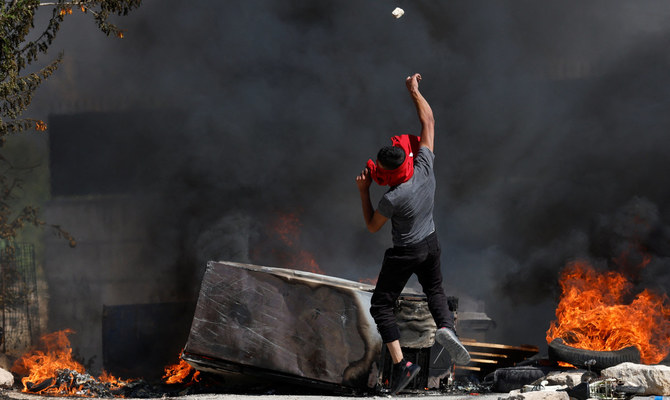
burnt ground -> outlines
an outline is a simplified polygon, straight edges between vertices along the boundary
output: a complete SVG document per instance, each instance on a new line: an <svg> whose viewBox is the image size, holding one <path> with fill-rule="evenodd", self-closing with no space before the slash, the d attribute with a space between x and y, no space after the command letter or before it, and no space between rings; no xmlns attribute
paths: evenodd
<svg viewBox="0 0 670 400"><path fill-rule="evenodd" d="M130 382L120 391L105 389L104 385L91 385L85 383L79 387L84 396L72 396L68 398L105 399L121 398L153 400L164 399L203 400L221 400L244 399L262 400L323 399L338 399L391 398L382 392L336 392L274 381L265 381L237 379L232 383L218 376L213 377L209 374L203 374L198 381L185 384L172 384L150 383L140 380ZM491 393L490 386L478 385L464 379L450 386L425 391L421 389L408 389L396 397L406 399L439 399L462 400L478 397L482 400L497 400L501 397L507 397L507 393ZM19 384L10 389L0 389L0 400L46 400L45 398L56 396L27 393L22 392ZM76 381L80 384L82 380L80 376Z"/></svg>
<svg viewBox="0 0 670 400"><path fill-rule="evenodd" d="M251 394L197 394L175 397L157 397L156 400L163 399L204 400L285 400L308 399L359 400L363 398L388 398L391 396L367 396L361 397L335 396L307 394L267 394L263 395ZM472 399L473 395L462 395L421 394L423 395L400 395L395 397L400 399L435 400L441 399L458 400ZM17 390L7 390L0 393L2 400L45 400L46 396L34 395L23 393ZM494 393L476 396L480 400L496 400L501 397L506 397L506 394Z"/></svg>
<svg viewBox="0 0 670 400"><path fill-rule="evenodd" d="M366 396L360 397L315 395L287 394L274 395L270 394L262 395L232 394L198 394L175 397L158 397L154 400L176 399L185 400L295 400L302 399L309 400L313 399L352 400L358 400L366 398L372 398L376 399L391 398L391 396ZM508 398L510 394L504 393L489 393L475 396L468 394L449 395L437 394L405 395L394 396L396 398L410 400L438 400L442 399L451 400L472 400L473 396L480 400L496 400ZM25 394L15 390L8 390L0 393L1 400L45 400L45 396ZM629 400L648 400L648 397L633 397ZM91 398L96 400L100 398Z"/></svg>

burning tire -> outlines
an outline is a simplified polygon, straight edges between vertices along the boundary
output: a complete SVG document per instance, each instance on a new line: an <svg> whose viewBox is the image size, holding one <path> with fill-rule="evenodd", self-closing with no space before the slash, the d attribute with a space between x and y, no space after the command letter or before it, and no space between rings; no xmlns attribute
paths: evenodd
<svg viewBox="0 0 670 400"><path fill-rule="evenodd" d="M552 341L548 346L548 355L551 360L567 362L578 368L584 368L586 361L595 360L595 364L591 368L598 371L625 362L640 363L640 353L637 347L633 346L615 351L599 351L579 349L566 345L562 339L558 338Z"/></svg>

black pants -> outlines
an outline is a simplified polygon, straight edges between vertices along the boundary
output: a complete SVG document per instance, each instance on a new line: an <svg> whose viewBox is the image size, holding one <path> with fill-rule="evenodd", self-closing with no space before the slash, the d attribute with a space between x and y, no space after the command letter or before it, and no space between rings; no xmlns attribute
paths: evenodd
<svg viewBox="0 0 670 400"><path fill-rule="evenodd" d="M400 339L400 332L393 311L395 303L412 274L416 274L426 296L429 309L438 328L445 327L454 329L454 322L453 313L449 310L445 293L442 286L442 276L440 266L440 259L441 251L436 233L433 233L416 245L389 248L386 250L382 266L372 298L370 311L384 343L388 343Z"/></svg>

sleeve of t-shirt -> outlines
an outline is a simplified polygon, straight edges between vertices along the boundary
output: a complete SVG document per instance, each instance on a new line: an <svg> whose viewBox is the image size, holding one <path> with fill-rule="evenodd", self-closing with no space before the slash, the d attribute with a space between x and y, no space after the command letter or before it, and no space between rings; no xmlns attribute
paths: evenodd
<svg viewBox="0 0 670 400"><path fill-rule="evenodd" d="M435 155L428 147L421 146L414 161L415 173L417 169L421 170L425 173L430 169L434 168L433 167Z"/></svg>
<svg viewBox="0 0 670 400"><path fill-rule="evenodd" d="M391 218L393 214L393 206L389 199L385 196L383 196L380 200L379 202L377 211L382 215L387 218Z"/></svg>

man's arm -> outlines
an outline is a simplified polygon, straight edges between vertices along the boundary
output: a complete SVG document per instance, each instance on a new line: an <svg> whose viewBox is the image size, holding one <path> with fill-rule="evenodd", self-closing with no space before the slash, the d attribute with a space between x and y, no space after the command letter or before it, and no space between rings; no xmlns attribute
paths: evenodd
<svg viewBox="0 0 670 400"><path fill-rule="evenodd" d="M379 231L388 219L375 210L372 205L369 190L371 183L370 171L366 168L356 178L356 182L359 189L364 220L369 231L373 233Z"/></svg>
<svg viewBox="0 0 670 400"><path fill-rule="evenodd" d="M428 147L431 152L433 151L434 141L434 127L435 123L433 113L430 106L419 90L419 83L422 79L420 74L417 73L406 78L406 85L412 99L416 107L417 113L422 127L420 145Z"/></svg>

